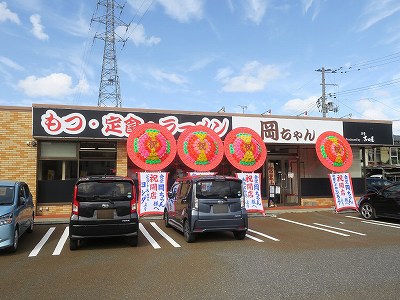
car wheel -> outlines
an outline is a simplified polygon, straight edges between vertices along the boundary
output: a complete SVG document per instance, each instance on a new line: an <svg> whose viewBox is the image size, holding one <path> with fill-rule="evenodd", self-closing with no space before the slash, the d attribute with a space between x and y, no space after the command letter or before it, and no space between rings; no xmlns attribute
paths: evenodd
<svg viewBox="0 0 400 300"><path fill-rule="evenodd" d="M170 223L169 225L169 220L168 211L166 210L164 210L164 217L165 227L171 227Z"/></svg>
<svg viewBox="0 0 400 300"><path fill-rule="evenodd" d="M32 216L31 224L30 225L27 230L28 233L32 233L33 232L34 224L34 216Z"/></svg>
<svg viewBox="0 0 400 300"><path fill-rule="evenodd" d="M236 240L242 240L244 239L246 235L246 231L237 231L233 232L233 233Z"/></svg>
<svg viewBox="0 0 400 300"><path fill-rule="evenodd" d="M77 250L78 246L79 240L75 239L70 239L70 245L69 243L70 247L70 250Z"/></svg>
<svg viewBox="0 0 400 300"><path fill-rule="evenodd" d="M127 240L129 246L136 247L138 244L138 237L136 236L131 236L133 237L128 237Z"/></svg>
<svg viewBox="0 0 400 300"><path fill-rule="evenodd" d="M17 251L18 246L19 242L19 229L16 227L14 231L14 235L13 242L12 246L9 249L9 251L13 253Z"/></svg>
<svg viewBox="0 0 400 300"><path fill-rule="evenodd" d="M184 236L187 243L191 243L195 241L196 236L190 230L190 228L188 220L185 220L184 225L183 232L184 230Z"/></svg>
<svg viewBox="0 0 400 300"><path fill-rule="evenodd" d="M360 208L360 212L363 218L370 220L375 219L375 210L372 205L368 202L364 203L363 203Z"/></svg>

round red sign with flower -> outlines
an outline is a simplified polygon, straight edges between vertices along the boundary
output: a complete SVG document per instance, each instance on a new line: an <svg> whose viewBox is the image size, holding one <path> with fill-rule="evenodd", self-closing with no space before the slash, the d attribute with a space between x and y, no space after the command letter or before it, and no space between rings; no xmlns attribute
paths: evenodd
<svg viewBox="0 0 400 300"><path fill-rule="evenodd" d="M169 165L174 159L176 155L176 142L171 132L161 125L153 123L146 123L138 126L132 131L127 140L127 150L129 158L139 167L147 171L158 171L163 169Z"/></svg>
<svg viewBox="0 0 400 300"><path fill-rule="evenodd" d="M225 154L228 160L233 166L242 171L248 172L252 172L260 168L264 163L266 159L267 155L267 150L265 145L263 141L259 135L252 129L243 127L239 127L229 132L225 138L224 144L224 148Z"/></svg>
<svg viewBox="0 0 400 300"><path fill-rule="evenodd" d="M350 168L353 160L353 156L351 148L349 144L344 137L337 133L332 131L328 131L321 134L318 138L316 142L316 151L319 159L324 166L333 171L342 172Z"/></svg>
<svg viewBox="0 0 400 300"><path fill-rule="evenodd" d="M215 168L221 163L223 156L223 144L221 139L214 131L207 127L203 126L195 126L191 127L188 127L179 137L177 142L178 154L183 163L195 171L209 171Z"/></svg>

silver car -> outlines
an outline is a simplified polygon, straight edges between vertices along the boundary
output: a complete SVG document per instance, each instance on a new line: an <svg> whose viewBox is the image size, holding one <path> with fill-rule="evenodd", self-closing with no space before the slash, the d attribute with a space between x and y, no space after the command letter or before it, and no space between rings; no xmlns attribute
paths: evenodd
<svg viewBox="0 0 400 300"><path fill-rule="evenodd" d="M0 249L7 249L14 253L17 249L20 236L25 232L32 232L34 224L34 207L32 195L27 184L23 182L15 181L0 181Z"/></svg>

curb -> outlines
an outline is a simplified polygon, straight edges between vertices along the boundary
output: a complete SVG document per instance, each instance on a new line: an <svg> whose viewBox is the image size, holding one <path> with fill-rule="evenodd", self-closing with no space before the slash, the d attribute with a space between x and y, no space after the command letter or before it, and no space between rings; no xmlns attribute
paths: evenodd
<svg viewBox="0 0 400 300"><path fill-rule="evenodd" d="M248 217L250 218L271 217L275 217L280 214L289 213L300 213L311 212L326 211L330 211L335 213L335 207L314 207L296 208L292 209L288 207L283 209L276 208L270 209L266 209L264 214L260 213L248 213ZM35 219L35 225L41 225L64 224L69 224L69 217L67 218L63 216L58 218L56 216L47 218L42 216L37 216ZM156 216L148 216L140 217L139 220L162 220L164 216Z"/></svg>

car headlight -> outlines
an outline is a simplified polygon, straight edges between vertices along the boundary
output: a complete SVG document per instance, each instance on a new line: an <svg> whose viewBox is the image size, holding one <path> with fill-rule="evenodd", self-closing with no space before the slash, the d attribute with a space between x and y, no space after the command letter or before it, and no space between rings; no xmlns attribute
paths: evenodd
<svg viewBox="0 0 400 300"><path fill-rule="evenodd" d="M11 224L13 220L13 214L11 213L10 213L0 216L0 226L4 225Z"/></svg>

